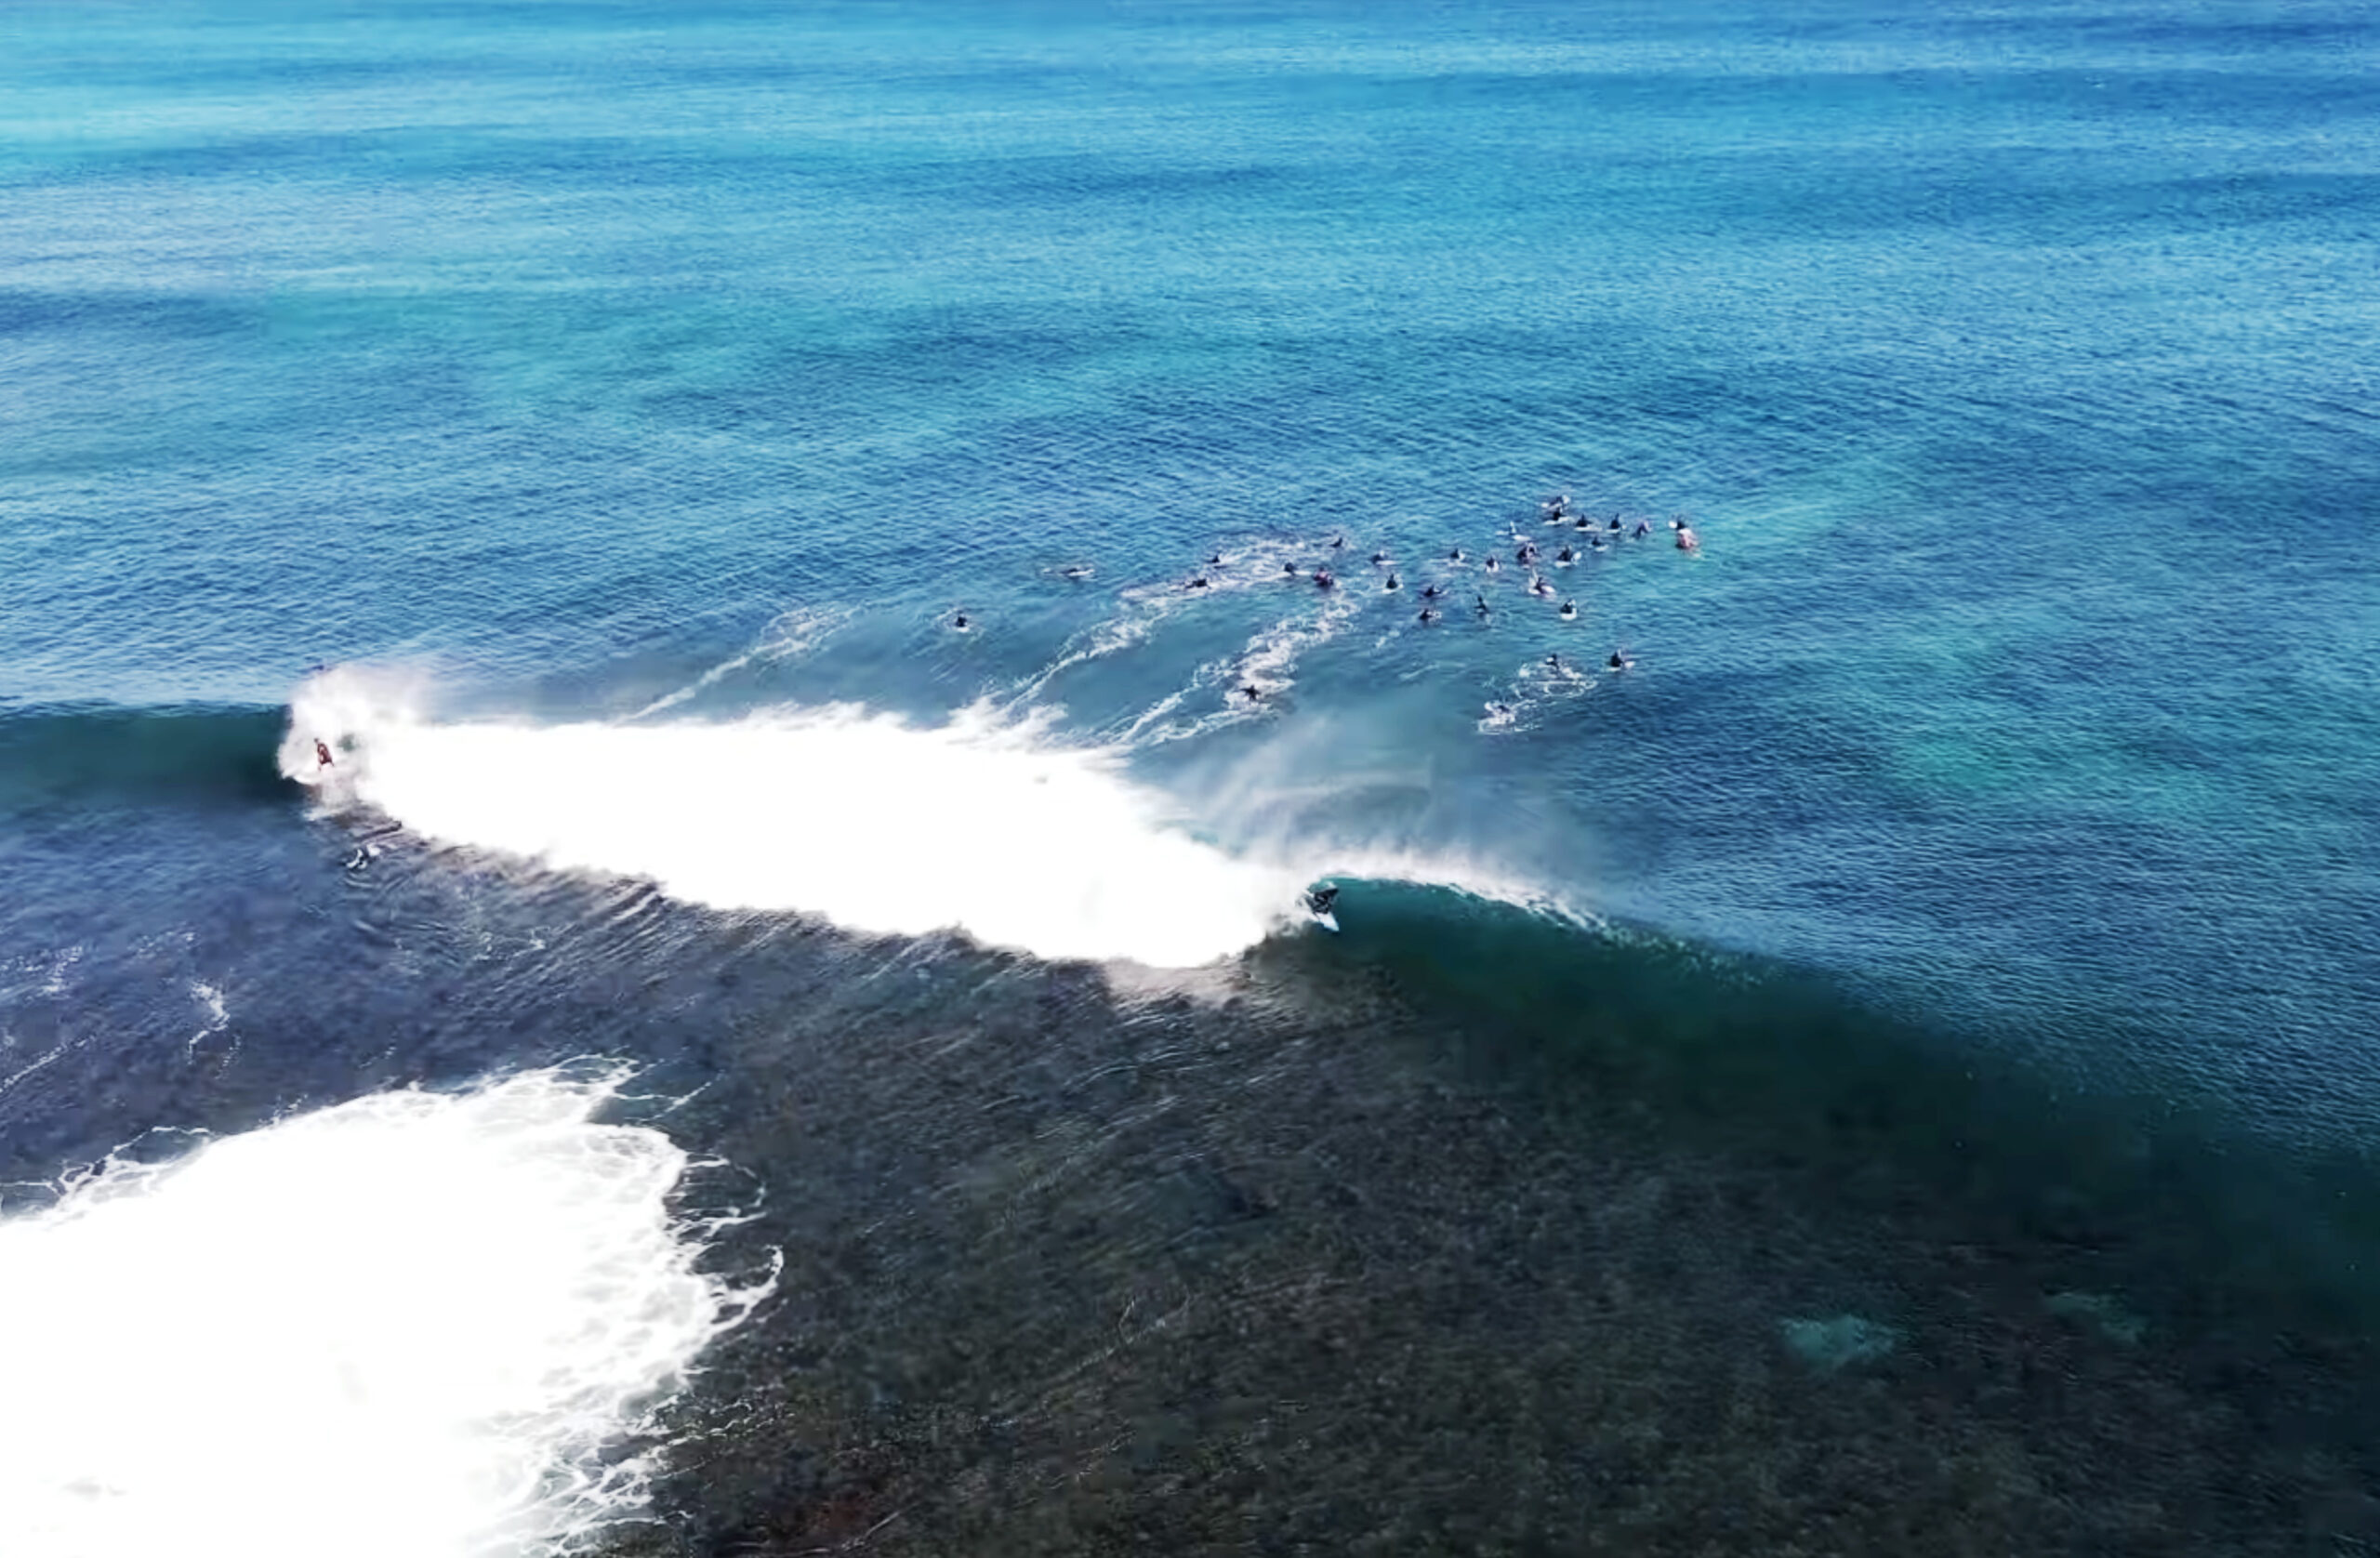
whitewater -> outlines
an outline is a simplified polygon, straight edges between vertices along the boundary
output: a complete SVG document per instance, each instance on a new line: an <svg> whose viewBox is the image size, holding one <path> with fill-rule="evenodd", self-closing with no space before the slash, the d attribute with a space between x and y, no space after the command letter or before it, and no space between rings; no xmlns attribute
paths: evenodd
<svg viewBox="0 0 2380 1558"><path fill-rule="evenodd" d="M1045 722L969 710L934 728L847 705L766 709L728 720L558 723L438 720L420 712L421 694L358 672L332 670L311 680L294 695L281 769L339 803L369 806L432 838L504 852L559 868L648 878L671 896L721 908L812 913L859 931L916 935L947 929L1046 957L1133 961L1156 968L1197 967L1256 943L1293 914L1309 872L1292 864L1242 858L1191 834L1160 795L1130 781L1117 747L1068 747L1051 739ZM317 739L339 754L326 773L314 755Z"/></svg>
<svg viewBox="0 0 2380 1558"><path fill-rule="evenodd" d="M27 1558L102 1558L163 1550L205 1558L514 1558L549 1551L641 1509L650 1465L614 1447L684 1381L696 1353L766 1295L766 1280L740 1287L699 1269L706 1232L671 1212L691 1157L657 1129L597 1123L625 1077L539 1071L452 1095L412 1090L376 1094L149 1162L125 1155L59 1187L48 1205L0 1220L0 1551Z"/></svg>

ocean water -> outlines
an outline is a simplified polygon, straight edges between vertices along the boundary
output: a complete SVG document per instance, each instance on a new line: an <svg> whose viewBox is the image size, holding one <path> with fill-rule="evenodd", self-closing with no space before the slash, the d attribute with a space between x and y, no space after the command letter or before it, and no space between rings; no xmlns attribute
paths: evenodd
<svg viewBox="0 0 2380 1558"><path fill-rule="evenodd" d="M1549 7L383 4L10 7L0 35L0 1552L483 1555L1217 1551L2350 1552L2379 1548L2380 572L2380 22L2339 4Z"/></svg>

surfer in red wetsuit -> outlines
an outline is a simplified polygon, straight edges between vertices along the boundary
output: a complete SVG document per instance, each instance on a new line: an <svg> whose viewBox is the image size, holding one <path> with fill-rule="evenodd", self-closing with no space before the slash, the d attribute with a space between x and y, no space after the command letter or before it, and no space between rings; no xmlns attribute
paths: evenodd
<svg viewBox="0 0 2380 1558"><path fill-rule="evenodd" d="M320 738L316 738L313 743L319 767L328 767L334 765L333 754Z"/></svg>

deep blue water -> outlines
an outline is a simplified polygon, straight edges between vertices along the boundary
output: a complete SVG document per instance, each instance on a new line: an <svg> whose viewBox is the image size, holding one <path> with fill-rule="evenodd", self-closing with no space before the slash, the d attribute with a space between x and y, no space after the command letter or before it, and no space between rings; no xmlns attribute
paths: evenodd
<svg viewBox="0 0 2380 1558"><path fill-rule="evenodd" d="M1910 1531L1971 1531L1977 1551L2232 1551L2352 1537L2380 1215L2367 1164L2380 1098L2380 572L2369 547L2380 499L2380 25L2342 5L1880 7L430 7L12 8L0 79L0 1164L46 1178L154 1127L244 1129L279 1110L601 1052L712 1087L675 1127L778 1188L793 1298L684 1413L769 1473L688 1473L664 1499L687 1551L853 1535L892 1507L914 1551L1201 1550L1269 1530L1338 1549L1591 1547L1883 1549ZM1048 748L1102 746L1208 845L1345 880L1339 938L1294 926L1169 988L1063 961L807 916L527 866L469 831L318 807L274 772L285 709L316 668L407 688L437 723L539 731L746 720L840 703L932 728L959 716L1025 722ZM1043 1441L950 1438L1090 1346L1107 1284L1146 1281L1208 1320L1183 1379L1103 1376L1038 1401ZM681 805L744 838L867 842L924 903L969 869L913 849L914 802L745 811L690 759ZM1702 1361L1771 1358L1784 1305L1899 1317L1905 1360L1863 1406ZM1625 1400L1538 1346L1574 1323L1682 1372ZM2076 1363L2043 1294L2122 1292L2150 1341ZM1687 1472L1611 1425L1710 1415L1710 1394L1764 1401ZM1858 1511L1792 1500L1753 1446L1794 1444L1884 1489ZM1701 1257L1609 1232L1621 1182L1711 1187L1674 1217ZM1252 1452L1240 1415L1268 1395L1311 1403L1314 1459ZM978 1228L950 1206L991 1165L1061 1200ZM1329 1385L1417 1344L1457 1382L1366 1399ZM1540 1449L1513 1525L1464 1491L1510 1471L1516 1434ZM1347 1308L1248 1307L1311 1257ZM1268 1056L1257 1091L1179 1056L1228 1041ZM1064 1120L1086 1141L1075 1190L1028 1168ZM1026 1490L1097 1463L1065 1529ZM1951 1476L1862 1459L1933 1432ZM1620 532L1601 552L1539 508L1554 493ZM1554 598L1530 600L1514 534L1538 541ZM1022 1336L1019 1361L954 1347L971 1329ZM1415 1403L1474 1390L1461 1433ZM1180 1108L1100 1090L1120 1065ZM1487 1387L1501 1369L1550 1380L1525 1404ZM1191 1257L1166 1220L1240 1242ZM2088 1382L2043 1406L2032 1370Z"/></svg>

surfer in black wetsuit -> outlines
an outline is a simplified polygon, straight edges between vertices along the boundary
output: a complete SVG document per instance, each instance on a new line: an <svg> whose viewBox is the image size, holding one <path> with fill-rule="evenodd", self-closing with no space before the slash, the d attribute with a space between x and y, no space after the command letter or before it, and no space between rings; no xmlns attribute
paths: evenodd
<svg viewBox="0 0 2380 1558"><path fill-rule="evenodd" d="M955 615L952 624L954 629L961 631L969 630L971 621L963 612Z"/></svg>
<svg viewBox="0 0 2380 1558"><path fill-rule="evenodd" d="M333 756L324 742L318 738L313 741L314 751L318 760L318 767L327 768L334 765Z"/></svg>
<svg viewBox="0 0 2380 1558"><path fill-rule="evenodd" d="M1318 916L1329 915L1333 910L1340 889L1334 886L1324 886L1311 891L1306 895L1306 904L1309 911Z"/></svg>
<svg viewBox="0 0 2380 1558"><path fill-rule="evenodd" d="M1632 538L1645 538L1649 533L1649 522L1641 519L1632 534Z"/></svg>
<svg viewBox="0 0 2380 1558"><path fill-rule="evenodd" d="M1239 690L1242 696L1251 704L1261 701L1262 692L1257 685L1250 683L1242 686Z"/></svg>

